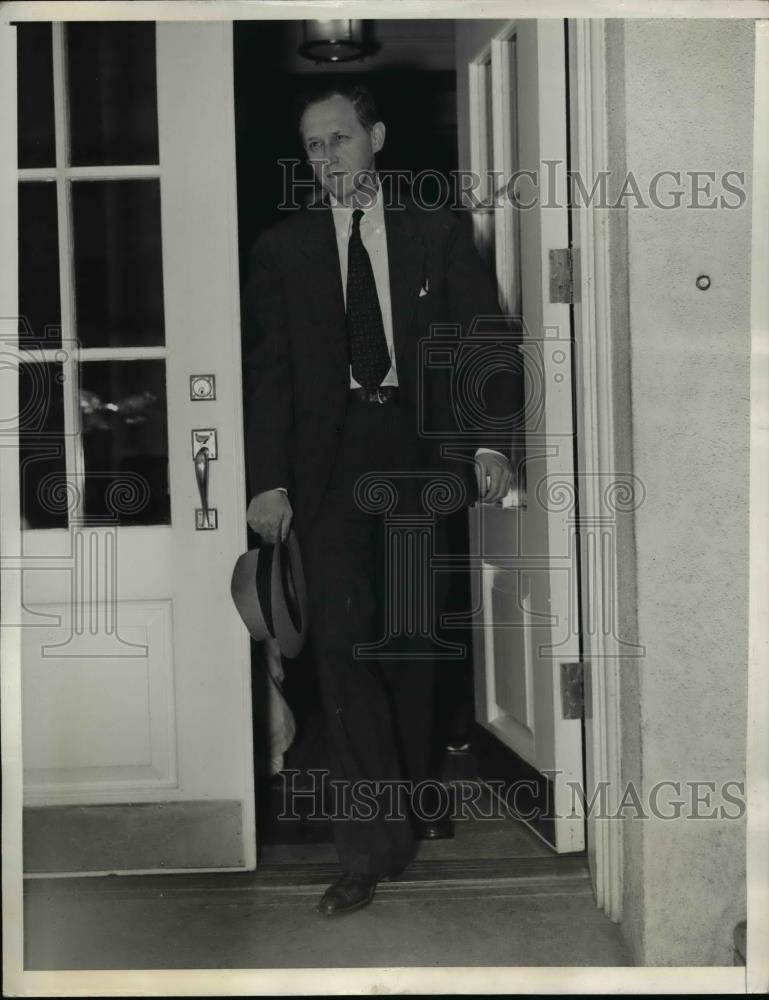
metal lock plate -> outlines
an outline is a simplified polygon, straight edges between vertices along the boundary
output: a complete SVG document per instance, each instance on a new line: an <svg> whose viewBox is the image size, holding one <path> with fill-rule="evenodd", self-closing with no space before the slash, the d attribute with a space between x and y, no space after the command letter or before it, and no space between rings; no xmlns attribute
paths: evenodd
<svg viewBox="0 0 769 1000"><path fill-rule="evenodd" d="M208 508L206 512L200 508L196 508L195 513L195 527L197 531L210 530L218 530L218 513L216 508Z"/></svg>
<svg viewBox="0 0 769 1000"><path fill-rule="evenodd" d="M212 374L198 374L190 376L190 399L193 401L206 401L215 400L216 396L215 383L215 376Z"/></svg>
<svg viewBox="0 0 769 1000"><path fill-rule="evenodd" d="M191 433L192 441L192 458L194 460L200 448L205 447L208 451L208 460L214 460L218 457L217 440L217 434L215 429L211 428L209 429L193 429Z"/></svg>

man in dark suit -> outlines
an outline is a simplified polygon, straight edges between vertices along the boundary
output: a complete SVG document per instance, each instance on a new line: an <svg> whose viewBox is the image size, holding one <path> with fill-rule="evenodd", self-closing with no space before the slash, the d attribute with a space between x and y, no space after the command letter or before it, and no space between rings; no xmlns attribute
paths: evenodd
<svg viewBox="0 0 769 1000"><path fill-rule="evenodd" d="M413 204L386 206L374 163L386 134L367 87L355 85L314 95L306 101L300 116L300 136L322 194L316 204L291 214L255 241L244 299L247 343L246 385L248 466L253 497L248 508L248 524L268 543L285 538L292 524L300 541L308 590L311 628L332 778L352 787L351 802L365 785L364 809L335 817L334 832L343 874L323 895L319 909L330 916L368 904L379 879L398 873L413 857L415 837L441 831L416 827L404 778L413 785L431 778L430 733L433 673L431 660L406 639L396 657L378 659L355 652L355 645L381 638L383 593L415 588L414 575L382 551L382 515L359 488L371 472L392 477L399 514L424 514L423 476L451 469L467 490L467 500L499 501L509 489L512 473L507 458L476 435L468 461L447 462L432 439L420 434L419 403L438 426L456 419L450 370L427 380L419 366L419 343L436 323L457 324L466 332L478 316L500 316L495 290L465 229L448 210L426 211Z"/></svg>

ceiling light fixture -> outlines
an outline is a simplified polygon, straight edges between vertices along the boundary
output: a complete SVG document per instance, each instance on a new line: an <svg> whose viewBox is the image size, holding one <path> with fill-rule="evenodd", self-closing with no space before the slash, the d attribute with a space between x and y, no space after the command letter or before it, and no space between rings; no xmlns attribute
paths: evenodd
<svg viewBox="0 0 769 1000"><path fill-rule="evenodd" d="M344 19L335 20L317 20L303 21L303 41L298 50L299 54L317 63L326 62L334 63L362 59L376 51L378 47L371 36L362 20Z"/></svg>

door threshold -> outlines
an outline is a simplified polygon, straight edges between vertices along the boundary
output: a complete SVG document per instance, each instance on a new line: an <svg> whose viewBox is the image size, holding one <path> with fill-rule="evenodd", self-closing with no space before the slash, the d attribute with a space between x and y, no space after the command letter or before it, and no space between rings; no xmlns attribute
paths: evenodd
<svg viewBox="0 0 769 1000"><path fill-rule="evenodd" d="M397 879L381 883L381 887L421 883L456 882L499 882L537 880L590 880L586 854L580 854L527 857L421 860L414 860ZM337 864L325 862L284 862L273 864L263 863L255 874L255 879L265 885L312 885L325 883L338 877L340 869Z"/></svg>
<svg viewBox="0 0 769 1000"><path fill-rule="evenodd" d="M115 900L123 903L154 900L164 907L177 903L209 909L222 907L229 912L234 908L243 913L269 912L282 907L314 907L324 889L339 877L339 865L330 863L284 863L266 864L251 872L179 875L162 877L86 878L67 880L42 880L27 884L25 894L28 900L45 897L49 903L58 898ZM381 881L377 887L377 898L385 902L442 902L481 899L542 899L555 896L592 897L587 860L584 855L458 860L415 860L397 880Z"/></svg>

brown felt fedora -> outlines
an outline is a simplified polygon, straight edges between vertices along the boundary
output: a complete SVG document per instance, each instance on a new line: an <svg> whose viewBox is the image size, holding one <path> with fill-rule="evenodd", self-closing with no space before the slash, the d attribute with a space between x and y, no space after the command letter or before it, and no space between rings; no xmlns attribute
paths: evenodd
<svg viewBox="0 0 769 1000"><path fill-rule="evenodd" d="M285 542L249 550L241 555L236 562L231 579L231 593L238 612L254 640L275 639L283 655L289 658L296 657L301 650L306 636L308 621L306 587L299 547L295 534L291 530Z"/></svg>

